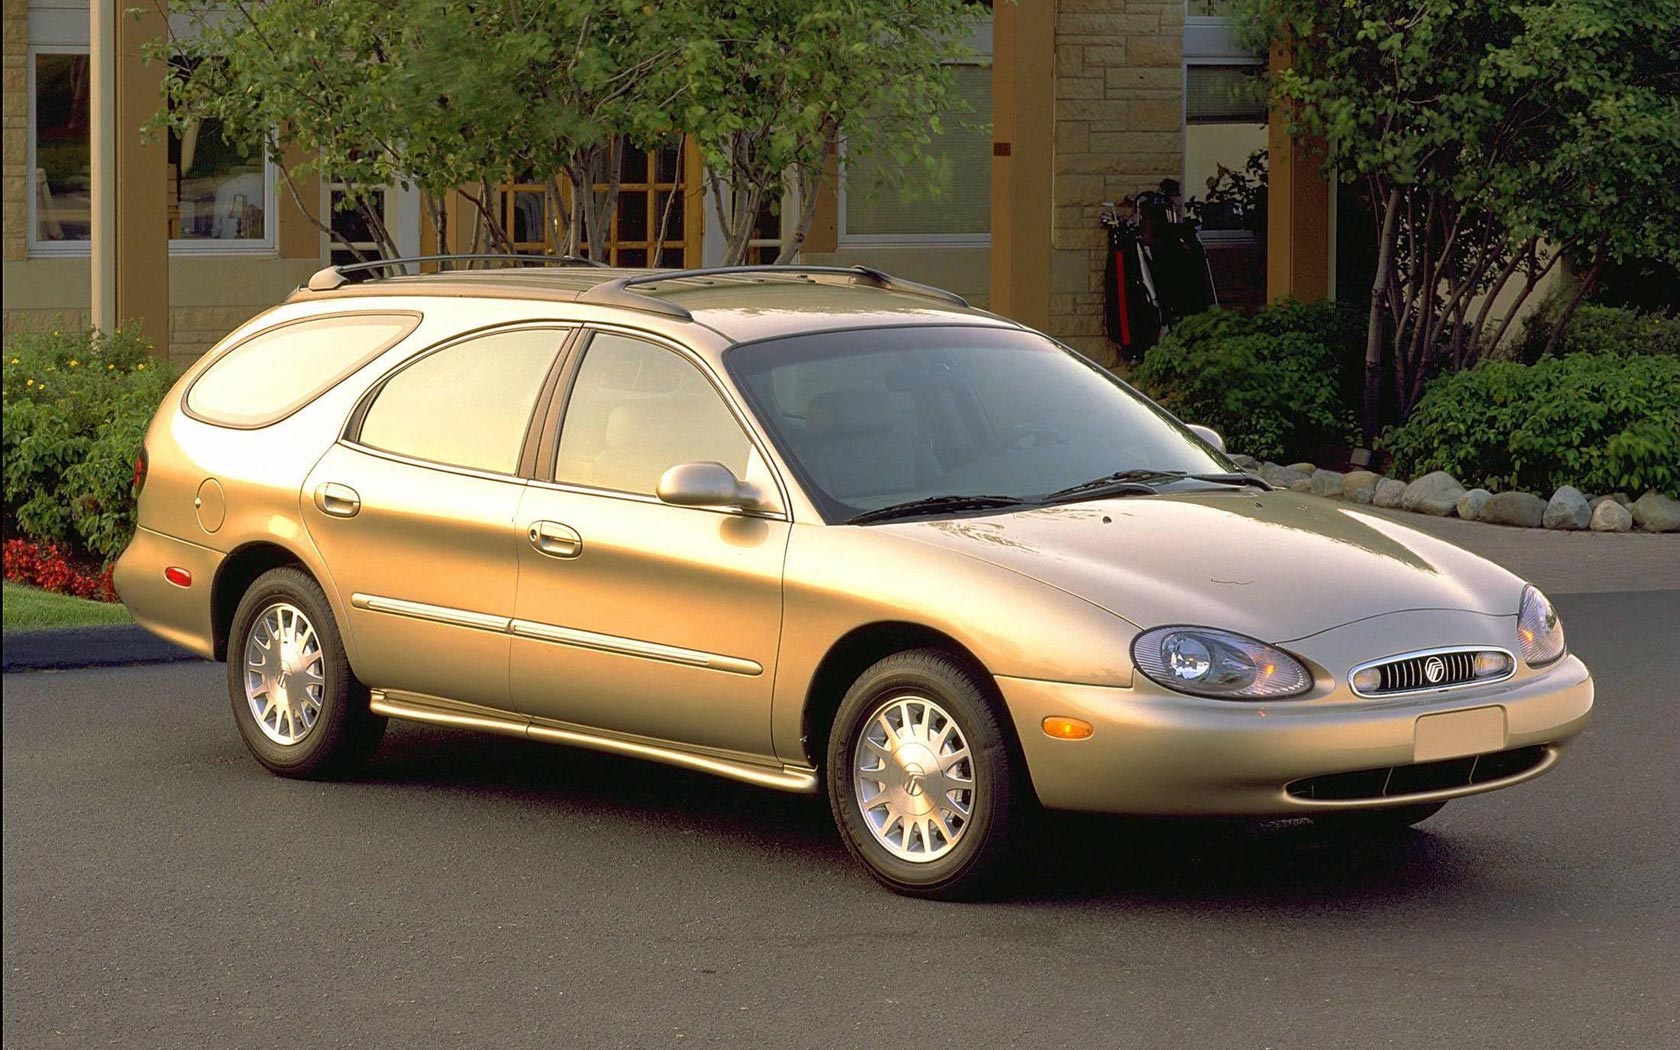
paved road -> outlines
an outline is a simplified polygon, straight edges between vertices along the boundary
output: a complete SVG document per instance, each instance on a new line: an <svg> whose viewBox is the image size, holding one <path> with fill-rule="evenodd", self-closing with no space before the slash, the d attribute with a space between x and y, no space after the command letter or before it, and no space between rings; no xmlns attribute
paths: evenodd
<svg viewBox="0 0 1680 1050"><path fill-rule="evenodd" d="M1558 771L1524 788L1452 805L1423 830L1388 845L1337 843L1300 827L1185 827L1074 819L1054 826L1022 898L988 905L936 905L892 898L850 867L820 803L605 756L399 725L363 780L335 785L272 779L245 756L221 698L221 668L199 665L6 676L4 699L4 1043L6 1047L944 1047L1650 1047L1680 1042L1680 817L1679 592L1565 596L1560 602L1573 644L1599 676L1598 720Z"/></svg>

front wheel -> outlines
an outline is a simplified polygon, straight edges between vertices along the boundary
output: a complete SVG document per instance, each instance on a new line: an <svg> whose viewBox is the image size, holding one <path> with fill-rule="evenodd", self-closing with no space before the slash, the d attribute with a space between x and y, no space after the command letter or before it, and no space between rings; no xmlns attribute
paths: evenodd
<svg viewBox="0 0 1680 1050"><path fill-rule="evenodd" d="M941 899L969 898L996 886L1008 859L1010 846L1030 804L1030 793L982 674L967 663L939 650L918 650L888 656L865 671L846 694L837 712L827 754L827 789L836 824L848 849L881 884L904 895Z"/></svg>
<svg viewBox="0 0 1680 1050"><path fill-rule="evenodd" d="M287 567L267 571L251 585L234 613L227 652L229 694L236 723L252 755L271 772L287 777L322 778L343 774L359 766L379 745L387 720L370 712L368 691L353 675L329 603L316 581L300 569Z"/></svg>

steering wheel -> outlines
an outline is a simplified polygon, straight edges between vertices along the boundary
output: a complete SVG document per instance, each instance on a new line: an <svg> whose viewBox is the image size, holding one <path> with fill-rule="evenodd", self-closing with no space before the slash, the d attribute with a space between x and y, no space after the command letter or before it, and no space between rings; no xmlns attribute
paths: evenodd
<svg viewBox="0 0 1680 1050"><path fill-rule="evenodd" d="M1022 423L1011 427L998 437L994 445L994 450L1006 450L1010 451L1041 447L1053 444L1066 444L1071 438L1063 431L1051 425L1038 423Z"/></svg>

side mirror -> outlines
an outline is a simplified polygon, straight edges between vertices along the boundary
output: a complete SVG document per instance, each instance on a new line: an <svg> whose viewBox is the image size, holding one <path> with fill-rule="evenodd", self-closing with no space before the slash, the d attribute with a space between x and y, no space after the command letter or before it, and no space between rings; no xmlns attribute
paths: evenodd
<svg viewBox="0 0 1680 1050"><path fill-rule="evenodd" d="M1192 424L1187 424L1189 430L1219 452L1225 452L1225 445L1220 434L1211 428L1202 425Z"/></svg>
<svg viewBox="0 0 1680 1050"><path fill-rule="evenodd" d="M676 506L726 508L747 511L763 510L764 502L756 486L741 481L727 468L717 462L690 462L671 467L661 476L656 491L660 501Z"/></svg>

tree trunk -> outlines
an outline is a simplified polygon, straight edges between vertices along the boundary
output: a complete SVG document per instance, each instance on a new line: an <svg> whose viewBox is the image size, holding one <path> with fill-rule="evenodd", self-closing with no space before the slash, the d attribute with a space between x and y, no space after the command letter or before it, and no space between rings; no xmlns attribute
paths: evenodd
<svg viewBox="0 0 1680 1050"><path fill-rule="evenodd" d="M1381 304L1389 282L1401 195L1399 189L1391 189L1386 200L1378 257L1372 283L1364 366L1363 415L1363 433L1367 449L1374 447L1380 424L1380 395L1382 383L1382 343L1383 325Z"/></svg>
<svg viewBox="0 0 1680 1050"><path fill-rule="evenodd" d="M1567 326L1576 310L1585 297L1594 287L1607 258L1607 239L1601 238L1595 252L1594 258L1587 272L1580 278L1574 293L1555 323L1542 352L1541 357L1551 355L1555 351Z"/></svg>

